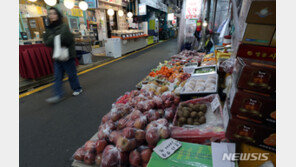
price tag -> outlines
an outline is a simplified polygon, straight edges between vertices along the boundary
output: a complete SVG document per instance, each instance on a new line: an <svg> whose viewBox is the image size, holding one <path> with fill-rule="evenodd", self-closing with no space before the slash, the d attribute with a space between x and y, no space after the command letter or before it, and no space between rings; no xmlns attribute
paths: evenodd
<svg viewBox="0 0 296 167"><path fill-rule="evenodd" d="M155 153L159 155L162 159L165 159L169 157L182 146L181 142L178 141L174 139L170 138L171 139L168 139L164 141L159 145L153 149Z"/></svg>
<svg viewBox="0 0 296 167"><path fill-rule="evenodd" d="M127 36L123 35L121 36L124 38Z"/></svg>
<svg viewBox="0 0 296 167"><path fill-rule="evenodd" d="M218 98L219 97L214 97L216 98L212 101L211 106L213 112L220 106L220 102Z"/></svg>

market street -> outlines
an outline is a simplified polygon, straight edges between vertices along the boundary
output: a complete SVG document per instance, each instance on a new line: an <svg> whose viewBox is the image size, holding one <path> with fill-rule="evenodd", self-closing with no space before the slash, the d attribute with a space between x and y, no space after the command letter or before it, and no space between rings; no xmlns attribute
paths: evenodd
<svg viewBox="0 0 296 167"><path fill-rule="evenodd" d="M67 98L63 101L55 105L49 105L44 100L52 95L51 87L20 99L19 106L19 129L20 167L55 167L70 166L72 162L71 157L75 150L96 133L102 116L108 112L111 108L112 103L119 97L128 91L135 89L135 85L148 75L152 68L156 67L158 63L168 59L171 56L177 53L177 39L164 42L140 52L136 53L125 58L94 70L86 73L79 76L80 82L84 91L79 97L72 97L68 80L65 84Z"/></svg>

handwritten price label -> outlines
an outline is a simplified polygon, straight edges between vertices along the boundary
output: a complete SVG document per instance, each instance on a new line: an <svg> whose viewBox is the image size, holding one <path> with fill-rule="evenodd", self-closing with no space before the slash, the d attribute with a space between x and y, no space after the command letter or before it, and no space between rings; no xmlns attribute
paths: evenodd
<svg viewBox="0 0 296 167"><path fill-rule="evenodd" d="M178 141L174 139L170 138L171 139L168 139L164 141L159 145L153 149L155 153L159 155L162 159L165 159L169 157L182 146L181 142Z"/></svg>

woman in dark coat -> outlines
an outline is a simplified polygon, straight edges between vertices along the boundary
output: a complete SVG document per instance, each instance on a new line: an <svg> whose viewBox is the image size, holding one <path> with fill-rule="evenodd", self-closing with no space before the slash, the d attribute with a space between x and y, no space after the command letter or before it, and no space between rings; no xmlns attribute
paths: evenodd
<svg viewBox="0 0 296 167"><path fill-rule="evenodd" d="M63 16L56 8L52 7L49 9L49 13L48 15L50 23L43 37L45 45L54 49L54 40L55 36L61 34L61 43L62 47L67 47L69 51L69 60L67 61L61 61L55 60L54 63L54 77L55 75L54 91L55 95L52 97L47 99L46 101L50 103L56 103L62 100L63 98L64 92L62 86L63 79L65 71L68 74L70 85L73 91L73 95L75 96L79 95L82 91L78 78L75 63L76 52L75 49L75 43L73 34L71 33L67 24L63 23Z"/></svg>

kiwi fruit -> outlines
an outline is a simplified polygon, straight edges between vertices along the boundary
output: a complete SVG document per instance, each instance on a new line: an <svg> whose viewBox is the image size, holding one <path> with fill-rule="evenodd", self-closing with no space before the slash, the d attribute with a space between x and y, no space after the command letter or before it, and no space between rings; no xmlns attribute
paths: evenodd
<svg viewBox="0 0 296 167"><path fill-rule="evenodd" d="M201 109L199 110L205 113L207 110L207 106L205 104L201 104L199 108Z"/></svg>
<svg viewBox="0 0 296 167"><path fill-rule="evenodd" d="M200 125L200 123L198 122L194 122L193 125Z"/></svg>
<svg viewBox="0 0 296 167"><path fill-rule="evenodd" d="M206 118L203 116L199 118L199 123L202 124L206 122Z"/></svg>
<svg viewBox="0 0 296 167"><path fill-rule="evenodd" d="M187 124L192 125L193 123L193 119L191 118L187 118Z"/></svg>
<svg viewBox="0 0 296 167"><path fill-rule="evenodd" d="M182 110L178 110L177 115L180 117L184 116L182 114Z"/></svg>
<svg viewBox="0 0 296 167"><path fill-rule="evenodd" d="M186 122L186 118L182 117L180 117L178 121L180 123L185 123Z"/></svg>
<svg viewBox="0 0 296 167"><path fill-rule="evenodd" d="M195 111L194 111L190 113L190 117L193 118L194 118L199 114Z"/></svg>
<svg viewBox="0 0 296 167"><path fill-rule="evenodd" d="M200 110L199 109L199 106L201 105L198 104L194 104L193 110L194 109L196 111Z"/></svg>
<svg viewBox="0 0 296 167"><path fill-rule="evenodd" d="M190 112L188 110L184 110L186 111L183 111L183 117L187 117L186 118L190 116Z"/></svg>
<svg viewBox="0 0 296 167"><path fill-rule="evenodd" d="M200 111L200 112L197 113L198 116L201 117L205 115L204 113Z"/></svg>
<svg viewBox="0 0 296 167"><path fill-rule="evenodd" d="M194 104L190 103L188 105L189 108L194 108Z"/></svg>

